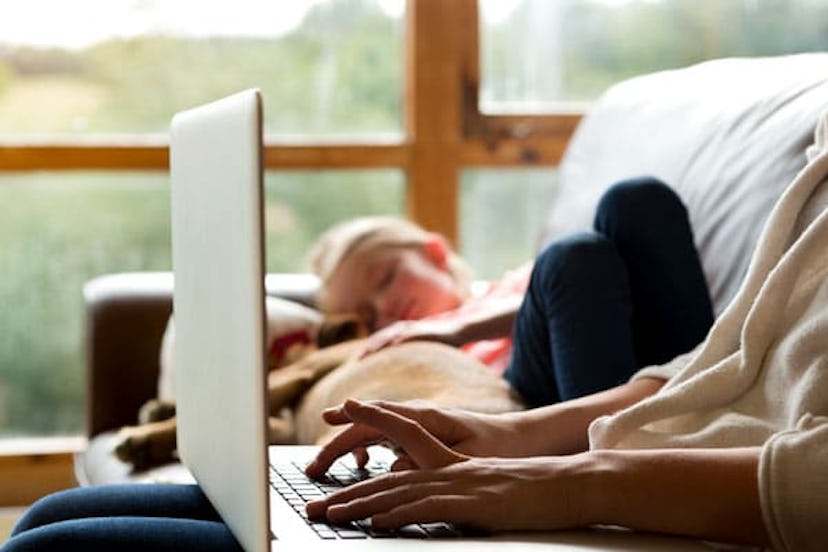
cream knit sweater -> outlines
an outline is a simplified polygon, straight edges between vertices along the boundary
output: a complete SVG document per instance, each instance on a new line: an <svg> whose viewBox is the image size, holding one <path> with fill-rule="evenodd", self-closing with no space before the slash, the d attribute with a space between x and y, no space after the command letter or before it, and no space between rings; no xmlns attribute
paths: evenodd
<svg viewBox="0 0 828 552"><path fill-rule="evenodd" d="M808 163L786 190L769 217L741 289L700 346L665 365L645 368L634 376L670 379L658 394L619 413L594 421L589 430L592 448L649 448L761 446L759 489L765 523L775 549L795 551L828 550L828 208L828 112L818 122L815 142L808 150Z"/></svg>

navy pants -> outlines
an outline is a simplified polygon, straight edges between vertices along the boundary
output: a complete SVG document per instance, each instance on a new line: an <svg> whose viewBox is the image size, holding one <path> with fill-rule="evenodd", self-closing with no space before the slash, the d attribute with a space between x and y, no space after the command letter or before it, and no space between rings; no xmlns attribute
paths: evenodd
<svg viewBox="0 0 828 552"><path fill-rule="evenodd" d="M639 366L666 361L696 345L707 333L713 318L708 294L683 205L669 188L651 179L638 179L613 186L602 199L597 210L594 233L577 235L551 245L538 258L516 323L514 355L505 376L531 406L548 404L605 389L625 381ZM173 550L235 551L241 548L197 486L182 485L117 485L74 489L49 496L32 505L15 528L13 535L0 552L40 550L128 551Z"/></svg>
<svg viewBox="0 0 828 552"><path fill-rule="evenodd" d="M596 212L593 232L575 235L549 245L536 260L527 293L519 311L514 330L513 356L504 376L531 407L546 405L607 389L624 382L640 367L663 363L691 349L705 337L713 321L712 308L685 207L669 187L652 178L639 178L616 184L602 196Z"/></svg>
<svg viewBox="0 0 828 552"><path fill-rule="evenodd" d="M90 552L130 552L195 550L208 552L241 551L240 546L197 485L153 484L134 484L84 487L55 493L36 502L17 523L10 538L0 550L4 552L71 550Z"/></svg>

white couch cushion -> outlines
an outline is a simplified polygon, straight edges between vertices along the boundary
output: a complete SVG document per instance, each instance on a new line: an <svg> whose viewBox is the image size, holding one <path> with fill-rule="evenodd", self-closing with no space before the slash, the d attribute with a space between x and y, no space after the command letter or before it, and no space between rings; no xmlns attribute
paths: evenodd
<svg viewBox="0 0 828 552"><path fill-rule="evenodd" d="M687 206L716 312L720 313L739 288L764 220L781 192L805 164L805 149L812 141L815 124L820 113L828 108L828 52L768 58L719 59L682 69L651 74L625 81L610 88L594 105L577 130L560 167L559 186L543 236L544 244L561 235L590 228L597 200L608 185L628 177L654 175L673 187Z"/></svg>

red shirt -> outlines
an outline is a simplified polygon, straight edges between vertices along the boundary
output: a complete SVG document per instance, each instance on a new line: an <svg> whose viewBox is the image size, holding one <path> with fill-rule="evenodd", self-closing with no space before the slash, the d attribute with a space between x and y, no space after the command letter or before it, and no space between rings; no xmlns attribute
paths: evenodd
<svg viewBox="0 0 828 552"><path fill-rule="evenodd" d="M523 297L528 287L532 267L531 263L507 272L499 281L487 283L485 289L469 298L457 309L436 316L443 317L460 317L485 309L486 303L491 300L515 296ZM471 342L460 347L462 351L492 368L498 373L502 373L507 366L510 359L512 344L512 339L511 335L507 337Z"/></svg>

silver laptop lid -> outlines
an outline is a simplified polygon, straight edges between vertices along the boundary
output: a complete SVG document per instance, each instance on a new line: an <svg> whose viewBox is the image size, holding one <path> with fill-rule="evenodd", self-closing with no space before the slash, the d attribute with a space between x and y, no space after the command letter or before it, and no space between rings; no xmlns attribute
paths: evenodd
<svg viewBox="0 0 828 552"><path fill-rule="evenodd" d="M177 390L178 448L182 460L244 548L249 551L268 549L269 520L267 498L265 391L264 284L262 213L262 143L261 100L258 90L249 90L175 115L171 124L170 151L173 267L175 276L174 301L176 336L173 354Z"/></svg>

